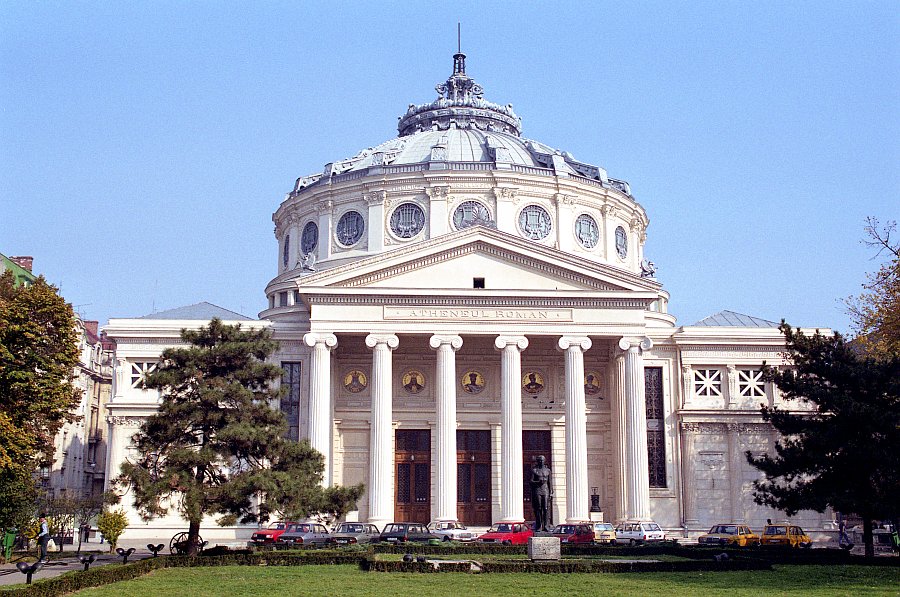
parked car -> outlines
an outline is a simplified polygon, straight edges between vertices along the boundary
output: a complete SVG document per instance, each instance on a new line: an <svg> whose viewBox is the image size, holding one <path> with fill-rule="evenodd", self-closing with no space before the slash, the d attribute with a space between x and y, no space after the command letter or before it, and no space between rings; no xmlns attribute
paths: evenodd
<svg viewBox="0 0 900 597"><path fill-rule="evenodd" d="M758 547L760 544L760 537L751 531L748 526L740 524L719 524L711 527L708 533L701 535L698 539L698 545L711 545L741 547Z"/></svg>
<svg viewBox="0 0 900 597"><path fill-rule="evenodd" d="M587 544L594 542L594 534L593 527L589 524L586 523L582 524L561 524L556 526L552 532L553 535L560 538L560 543Z"/></svg>
<svg viewBox="0 0 900 597"><path fill-rule="evenodd" d="M330 535L324 525L317 523L295 523L288 528L277 540L277 544L296 545L325 545L330 537Z"/></svg>
<svg viewBox="0 0 900 597"><path fill-rule="evenodd" d="M499 543L508 545L523 544L527 544L529 538L534 534L532 528L527 524L523 522L521 523L497 523L492 526L488 532L480 536L478 540L484 543Z"/></svg>
<svg viewBox="0 0 900 597"><path fill-rule="evenodd" d="M380 532L375 525L366 523L350 522L342 522L334 531L328 539L328 544L339 545L348 545L369 543L379 541L380 537Z"/></svg>
<svg viewBox="0 0 900 597"><path fill-rule="evenodd" d="M771 524L765 526L761 539L761 546L778 546L811 548L812 544L812 540L799 526L786 524Z"/></svg>
<svg viewBox="0 0 900 597"><path fill-rule="evenodd" d="M404 522L396 523L388 523L380 535L380 540L394 543L417 542L426 542L432 539L440 540L443 537L430 533L425 524Z"/></svg>
<svg viewBox="0 0 900 597"><path fill-rule="evenodd" d="M469 529L463 524L458 522L438 521L433 521L426 527L430 532L441 537L443 541L455 541L468 542L473 541L477 538L477 534Z"/></svg>
<svg viewBox="0 0 900 597"><path fill-rule="evenodd" d="M615 544L616 536L616 532L612 523L600 522L594 522L593 526L594 542L600 544Z"/></svg>
<svg viewBox="0 0 900 597"><path fill-rule="evenodd" d="M662 541L665 539L665 534L661 529L658 524L652 521L627 521L619 524L616 528L616 543L631 545Z"/></svg>
<svg viewBox="0 0 900 597"><path fill-rule="evenodd" d="M282 534L287 531L290 526L297 523L286 521L277 521L271 523L264 529L258 530L251 535L251 542L257 545L270 544L274 544Z"/></svg>

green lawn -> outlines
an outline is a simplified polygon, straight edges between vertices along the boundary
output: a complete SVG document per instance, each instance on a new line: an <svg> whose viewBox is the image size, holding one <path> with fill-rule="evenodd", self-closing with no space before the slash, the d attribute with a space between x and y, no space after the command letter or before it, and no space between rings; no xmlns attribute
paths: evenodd
<svg viewBox="0 0 900 597"><path fill-rule="evenodd" d="M334 566L173 568L156 571L139 579L81 591L77 595L87 597L105 596L156 597L171 595L269 597L279 595L341 596L412 595L419 597L450 595L457 597L496 596L601 595L613 597L634 595L671 597L705 595L900 595L900 567L838 566L776 566L774 571L701 573L593 574L490 574L477 575L452 573L426 574L372 573L362 572L355 565Z"/></svg>

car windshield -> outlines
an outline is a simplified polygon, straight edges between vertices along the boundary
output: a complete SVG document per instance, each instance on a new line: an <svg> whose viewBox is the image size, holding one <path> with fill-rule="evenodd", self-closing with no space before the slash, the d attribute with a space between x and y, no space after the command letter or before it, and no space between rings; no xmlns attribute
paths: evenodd
<svg viewBox="0 0 900 597"><path fill-rule="evenodd" d="M272 522L267 528L267 529L272 530L282 530L286 528L286 523L282 522Z"/></svg>
<svg viewBox="0 0 900 597"><path fill-rule="evenodd" d="M342 523L338 528L336 532L339 533L360 533L364 532L364 526L361 524L354 524Z"/></svg>
<svg viewBox="0 0 900 597"><path fill-rule="evenodd" d="M711 534L726 534L733 535L737 534L737 526L733 525L720 525L713 527L710 531Z"/></svg>
<svg viewBox="0 0 900 597"><path fill-rule="evenodd" d="M571 534L576 532L576 527L572 525L559 525L552 531L556 534Z"/></svg>
<svg viewBox="0 0 900 597"><path fill-rule="evenodd" d="M613 527L611 523L601 523L595 525L595 530L606 531L613 530Z"/></svg>
<svg viewBox="0 0 900 597"><path fill-rule="evenodd" d="M654 531L659 531L661 530L658 524L654 523L649 523L651 524L645 524L643 525L645 530Z"/></svg>
<svg viewBox="0 0 900 597"><path fill-rule="evenodd" d="M288 532L295 533L301 533L310 532L310 525L306 524L300 524L296 525L292 525Z"/></svg>
<svg viewBox="0 0 900 597"><path fill-rule="evenodd" d="M766 526L764 533L766 535L787 535L787 526Z"/></svg>
<svg viewBox="0 0 900 597"><path fill-rule="evenodd" d="M491 526L490 532L513 532L514 525L505 523L495 524L492 528Z"/></svg>
<svg viewBox="0 0 900 597"><path fill-rule="evenodd" d="M404 530L402 526L397 524L387 524L383 532L386 533L402 532Z"/></svg>

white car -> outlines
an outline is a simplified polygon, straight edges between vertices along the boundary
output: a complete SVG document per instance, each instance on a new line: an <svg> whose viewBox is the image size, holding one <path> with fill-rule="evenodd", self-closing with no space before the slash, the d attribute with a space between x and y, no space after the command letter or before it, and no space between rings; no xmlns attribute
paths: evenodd
<svg viewBox="0 0 900 597"><path fill-rule="evenodd" d="M477 534L469 530L463 524L456 522L440 521L436 521L430 523L427 527L430 532L441 537L443 541L457 541L466 542L473 541L477 538Z"/></svg>
<svg viewBox="0 0 900 597"><path fill-rule="evenodd" d="M650 542L656 542L665 540L665 534L656 522L650 521L626 521L616 526L616 544L622 544L635 545Z"/></svg>

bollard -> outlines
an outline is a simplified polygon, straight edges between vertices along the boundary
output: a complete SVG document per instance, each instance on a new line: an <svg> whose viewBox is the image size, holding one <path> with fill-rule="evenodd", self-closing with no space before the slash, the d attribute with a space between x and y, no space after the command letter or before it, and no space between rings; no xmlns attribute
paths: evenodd
<svg viewBox="0 0 900 597"><path fill-rule="evenodd" d="M403 562L408 563L412 562L413 560L413 555L408 553L403 555Z"/></svg>
<svg viewBox="0 0 900 597"><path fill-rule="evenodd" d="M116 552L119 556L123 558L123 564L127 564L128 557L136 551L135 548L130 548L126 550L122 548L116 548Z"/></svg>
<svg viewBox="0 0 900 597"><path fill-rule="evenodd" d="M85 555L79 556L79 560L83 565L83 571L89 570L90 564L96 560L96 556L93 554Z"/></svg>
<svg viewBox="0 0 900 597"><path fill-rule="evenodd" d="M26 584L32 584L32 575L36 572L40 570L44 566L44 562L40 560L30 565L25 562L20 562L16 564L17 569L22 573L26 575Z"/></svg>

